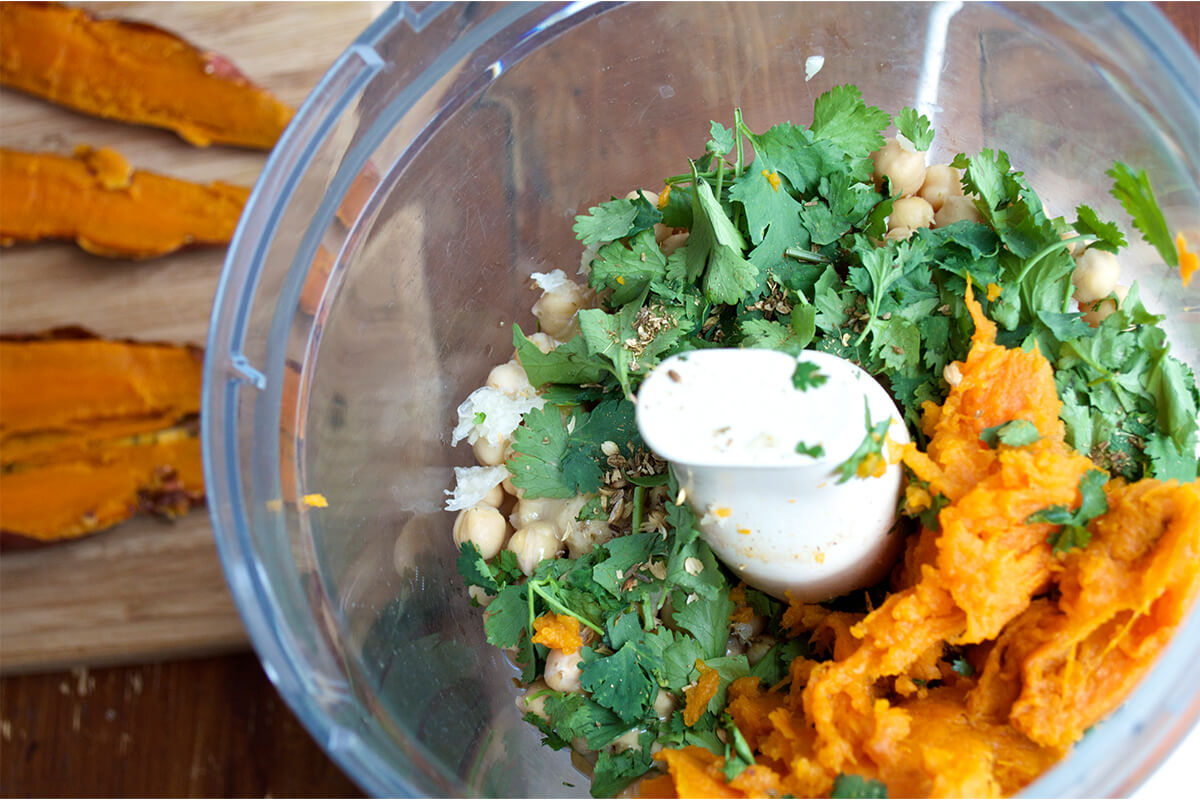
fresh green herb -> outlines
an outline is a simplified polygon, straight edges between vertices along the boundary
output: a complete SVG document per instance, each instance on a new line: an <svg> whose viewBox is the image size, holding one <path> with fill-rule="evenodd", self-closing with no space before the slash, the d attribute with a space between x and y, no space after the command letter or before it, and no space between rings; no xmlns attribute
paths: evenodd
<svg viewBox="0 0 1200 800"><path fill-rule="evenodd" d="M797 390L806 391L811 388L819 387L828 381L828 377L819 371L819 366L811 361L798 361L792 376L793 385Z"/></svg>
<svg viewBox="0 0 1200 800"><path fill-rule="evenodd" d="M1079 491L1082 499L1078 508L1073 511L1066 505L1056 505L1041 510L1029 516L1027 523L1044 522L1062 526L1059 530L1048 538L1055 554L1064 553L1072 549L1086 547L1090 540L1090 533L1086 527L1090 520L1105 513L1109 509L1103 488L1108 479L1106 474L1098 470L1088 470L1080 480Z"/></svg>
<svg viewBox="0 0 1200 800"><path fill-rule="evenodd" d="M633 199L613 199L589 210L589 214L577 216L574 228L577 238L586 245L594 245L606 242L613 242L651 228L662 219L662 214L641 195Z"/></svg>
<svg viewBox="0 0 1200 800"><path fill-rule="evenodd" d="M473 418L474 425L481 425L486 419L486 414L483 412L476 412Z"/></svg>
<svg viewBox="0 0 1200 800"><path fill-rule="evenodd" d="M590 412L574 409L569 424L564 425L558 407L548 405L528 412L514 435L514 456L507 463L514 485L525 490L528 497L566 498L598 492L603 474L603 442L612 441L626 454L641 446L631 403L623 399L603 401Z"/></svg>
<svg viewBox="0 0 1200 800"><path fill-rule="evenodd" d="M821 458L824 454L823 445L819 444L813 445L809 445L802 441L797 443L794 451L798 454L805 455L814 458Z"/></svg>
<svg viewBox="0 0 1200 800"><path fill-rule="evenodd" d="M966 659L961 657L955 659L952 663L951 667L954 672L964 677L972 677L975 673L975 669Z"/></svg>
<svg viewBox="0 0 1200 800"><path fill-rule="evenodd" d="M746 769L756 763L747 741L729 714L721 714L721 725L727 732L730 740L725 747L725 763L723 767L723 773L726 781L732 781Z"/></svg>
<svg viewBox="0 0 1200 800"><path fill-rule="evenodd" d="M881 782L855 775L843 774L836 776L830 796L832 798L887 798L886 786Z"/></svg>
<svg viewBox="0 0 1200 800"><path fill-rule="evenodd" d="M1034 424L1028 420L1018 419L984 429L980 434L980 439L990 448L994 450L999 442L1012 447L1020 447L1035 443L1042 437Z"/></svg>
<svg viewBox="0 0 1200 800"><path fill-rule="evenodd" d="M910 141L917 151L927 151L934 138L934 130L929 119L912 108L907 107L902 109L900 113L893 118L893 122L900 134Z"/></svg>
<svg viewBox="0 0 1200 800"><path fill-rule="evenodd" d="M1133 224L1141 233L1146 242L1154 246L1168 266L1175 267L1179 266L1179 257L1164 217L1157 203L1147 175L1144 170L1135 171L1123 163L1115 162L1112 168L1106 172L1115 182L1111 192L1132 219Z"/></svg>
<svg viewBox="0 0 1200 800"><path fill-rule="evenodd" d="M854 452L843 462L839 466L839 477L837 483L844 483L864 471L869 475L873 470L869 469L869 461L875 459L881 459L887 431L891 423L891 418L886 418L876 425L871 422L869 405L864 399L866 428L867 432L862 442Z"/></svg>

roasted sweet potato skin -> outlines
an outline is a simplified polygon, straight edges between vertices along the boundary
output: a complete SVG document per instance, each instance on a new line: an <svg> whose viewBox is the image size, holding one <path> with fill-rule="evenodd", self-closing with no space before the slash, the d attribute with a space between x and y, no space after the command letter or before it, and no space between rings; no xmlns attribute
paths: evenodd
<svg viewBox="0 0 1200 800"><path fill-rule="evenodd" d="M73 240L83 249L96 255L139 259L160 256L188 246L227 244L232 237L250 190L220 182L201 185L149 172L133 170L119 154L109 149L94 150L86 146L78 148L73 157L0 149L0 244L55 239Z"/></svg>
<svg viewBox="0 0 1200 800"><path fill-rule="evenodd" d="M146 24L94 17L84 11L52 3L0 3L0 82L82 112L119 121L170 129L193 145L226 144L270 150L292 118L293 110L247 79L227 59L199 49L174 34Z"/></svg>
<svg viewBox="0 0 1200 800"><path fill-rule="evenodd" d="M202 353L190 346L102 340L73 328L35 337L0 337L0 542L4 547L36 545L71 540L112 526L141 511L174 517L203 501L204 489L201 451L197 429L201 383Z"/></svg>

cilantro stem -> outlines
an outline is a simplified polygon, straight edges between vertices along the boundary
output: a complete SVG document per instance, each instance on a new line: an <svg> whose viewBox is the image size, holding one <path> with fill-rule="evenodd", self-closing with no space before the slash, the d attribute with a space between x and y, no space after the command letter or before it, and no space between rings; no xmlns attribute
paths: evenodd
<svg viewBox="0 0 1200 800"><path fill-rule="evenodd" d="M821 254L795 247L785 249L784 255L802 261L810 263L823 264L831 263L831 259Z"/></svg>
<svg viewBox="0 0 1200 800"><path fill-rule="evenodd" d="M533 595L537 594L546 604L550 609L556 613L572 617L602 636L604 630L582 616L572 611L543 590L541 586L550 584L548 580L529 582L530 629L532 632L532 622L534 615Z"/></svg>
<svg viewBox="0 0 1200 800"><path fill-rule="evenodd" d="M639 532L644 512L644 503L645 487L641 486L636 486L634 491L633 500L633 507L631 525L631 533L635 534Z"/></svg>
<svg viewBox="0 0 1200 800"><path fill-rule="evenodd" d="M742 175L744 168L744 148L742 132L744 125L740 107L734 109L734 131L736 139L736 148L737 156L735 168L735 178Z"/></svg>
<svg viewBox="0 0 1200 800"><path fill-rule="evenodd" d="M1066 248L1071 244L1082 242L1087 243L1099 240L1096 236L1081 234L1048 245L1036 253L1027 262L1016 280L1017 285L1021 285L1028 274L1044 257L1057 250Z"/></svg>

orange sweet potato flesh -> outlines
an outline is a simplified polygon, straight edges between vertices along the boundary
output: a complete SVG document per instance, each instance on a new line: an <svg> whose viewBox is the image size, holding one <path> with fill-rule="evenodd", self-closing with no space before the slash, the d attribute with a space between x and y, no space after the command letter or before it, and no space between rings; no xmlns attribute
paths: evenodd
<svg viewBox="0 0 1200 800"><path fill-rule="evenodd" d="M1078 481L1094 464L1065 445L1052 371L1042 355L996 346L995 329L967 292L977 331L959 383L942 406L927 405L922 423L931 440L925 454L908 445L903 458L911 471L950 501L938 514L939 530L922 530L912 538L887 600L863 616L793 602L782 621L794 634L810 634L813 647L833 654L829 661L793 660L789 688L764 690L753 677L730 685L727 709L754 752L759 773L744 785L724 781L720 758L687 750L661 753L679 796L827 796L839 772L884 782L890 796L993 797L1016 793L1064 756L1087 728L1116 708L1146 673L1195 600L1200 582L1200 483L1111 480L1105 488L1110 510L1089 522L1089 546L1055 556L1047 540L1055 526L1025 522L1031 513L1051 505L1079 505ZM978 439L981 430L1015 419L1030 420L1042 437L1031 445L991 449ZM975 671L953 669L950 659L965 659Z"/></svg>
<svg viewBox="0 0 1200 800"><path fill-rule="evenodd" d="M53 3L0 3L0 79L1 83L85 113L124 122L170 129L195 146L215 143L270 150L292 117L293 110L250 81L223 57L200 50L174 34L150 25L113 19L98 19L81 10Z"/></svg>
<svg viewBox="0 0 1200 800"><path fill-rule="evenodd" d="M250 190L219 182L202 185L143 171L135 171L113 150L81 148L74 157L0 149L0 245L49 239L72 239L87 252L108 257L145 258L160 256L191 245L225 245L232 237Z"/></svg>
<svg viewBox="0 0 1200 800"><path fill-rule="evenodd" d="M0 528L5 546L43 544L74 539L112 526L143 510L173 518L203 500L204 483L197 423L201 386L201 353L188 346L110 341L88 337L73 329L40 337L5 337L0 340Z"/></svg>

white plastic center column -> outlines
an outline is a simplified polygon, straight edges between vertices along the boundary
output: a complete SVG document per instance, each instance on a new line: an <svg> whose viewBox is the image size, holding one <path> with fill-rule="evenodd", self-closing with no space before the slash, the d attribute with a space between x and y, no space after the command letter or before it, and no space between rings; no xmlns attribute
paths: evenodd
<svg viewBox="0 0 1200 800"><path fill-rule="evenodd" d="M903 474L899 465L888 465L882 477L855 477L838 484L839 469L867 436L866 408L874 425L891 418L887 437L900 445L910 440L893 400L870 375L849 361L825 353L806 351L798 358L765 349L711 349L680 354L664 361L645 379L637 395L637 422L644 440L656 454L670 462L699 522L700 531L713 550L743 581L777 597L791 596L809 602L821 601L882 580L898 555L900 536L893 530ZM826 381L801 391L792 382L798 360L813 364Z"/></svg>

